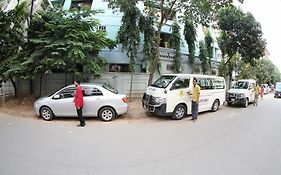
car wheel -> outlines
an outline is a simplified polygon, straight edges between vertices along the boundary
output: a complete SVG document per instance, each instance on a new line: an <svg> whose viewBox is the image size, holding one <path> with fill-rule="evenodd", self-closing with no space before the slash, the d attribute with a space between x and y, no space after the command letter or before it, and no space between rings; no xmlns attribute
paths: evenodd
<svg viewBox="0 0 281 175"><path fill-rule="evenodd" d="M114 119L116 115L116 113L114 109L110 107L104 107L100 109L98 114L99 118L103 121L110 121Z"/></svg>
<svg viewBox="0 0 281 175"><path fill-rule="evenodd" d="M248 107L249 102L248 98L246 98L244 103L244 107L247 108L247 105Z"/></svg>
<svg viewBox="0 0 281 175"><path fill-rule="evenodd" d="M183 119L183 118L186 114L187 112L185 111L187 111L185 106L181 104L177 106L176 107L174 110L172 117L172 119L176 120L180 120Z"/></svg>
<svg viewBox="0 0 281 175"><path fill-rule="evenodd" d="M40 111L40 117L47 121L51 121L54 117L54 115L51 109L50 108L45 106L46 107L42 107Z"/></svg>
<svg viewBox="0 0 281 175"><path fill-rule="evenodd" d="M214 112L216 112L219 108L219 106L220 104L218 99L216 99L213 103L211 110Z"/></svg>
<svg viewBox="0 0 281 175"><path fill-rule="evenodd" d="M227 102L227 105L230 106L233 104L231 102Z"/></svg>

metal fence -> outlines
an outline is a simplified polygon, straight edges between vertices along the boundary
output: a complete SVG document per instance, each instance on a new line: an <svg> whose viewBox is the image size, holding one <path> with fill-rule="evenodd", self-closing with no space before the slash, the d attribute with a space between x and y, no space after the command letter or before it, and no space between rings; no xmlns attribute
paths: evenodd
<svg viewBox="0 0 281 175"><path fill-rule="evenodd" d="M0 96L1 102L0 104L3 105L6 101L9 98L13 96L14 96L15 92L14 94L14 89L12 83L9 81L5 82L0 82Z"/></svg>

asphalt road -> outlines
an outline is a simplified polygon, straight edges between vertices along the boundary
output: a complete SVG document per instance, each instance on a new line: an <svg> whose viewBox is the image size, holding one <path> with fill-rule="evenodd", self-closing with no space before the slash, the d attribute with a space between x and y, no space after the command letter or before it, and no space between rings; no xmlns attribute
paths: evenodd
<svg viewBox="0 0 281 175"><path fill-rule="evenodd" d="M78 121L64 119L48 122L34 118L24 118L8 115L0 112L0 175L129 175L207 175L279 175L281 171L281 99L274 99L272 95L266 95L264 100L259 102L258 107L251 105L247 108L222 106L216 113L208 112L199 114L199 120L194 123L188 118L178 121L149 116L145 116L132 120L124 118L108 123L91 120L87 122L86 128L76 128Z"/></svg>

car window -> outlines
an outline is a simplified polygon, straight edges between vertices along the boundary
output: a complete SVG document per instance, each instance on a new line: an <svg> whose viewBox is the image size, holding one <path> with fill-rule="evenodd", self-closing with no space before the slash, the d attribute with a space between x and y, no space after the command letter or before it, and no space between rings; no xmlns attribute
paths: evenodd
<svg viewBox="0 0 281 175"><path fill-rule="evenodd" d="M83 89L83 95L86 96L102 96L103 94L98 88L94 87L82 87Z"/></svg>
<svg viewBox="0 0 281 175"><path fill-rule="evenodd" d="M186 88L189 86L189 79L179 78L173 83L173 84L171 88L171 90L177 89Z"/></svg>
<svg viewBox="0 0 281 175"><path fill-rule="evenodd" d="M64 89L57 94L60 95L61 98L70 98L74 97L75 87L69 87L65 89Z"/></svg>

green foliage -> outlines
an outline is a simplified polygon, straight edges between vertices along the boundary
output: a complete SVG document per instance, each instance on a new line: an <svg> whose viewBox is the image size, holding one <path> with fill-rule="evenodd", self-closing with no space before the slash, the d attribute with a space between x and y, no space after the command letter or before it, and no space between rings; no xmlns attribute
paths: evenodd
<svg viewBox="0 0 281 175"><path fill-rule="evenodd" d="M179 23L174 22L174 24L172 26L172 32L171 41L173 49L175 49L174 64L174 71L177 73L179 73L181 69L181 58L180 47L181 39L180 32L180 28L178 24Z"/></svg>
<svg viewBox="0 0 281 175"><path fill-rule="evenodd" d="M281 81L281 75L277 67L269 60L262 59L260 60L256 60L255 62L255 66L252 67L253 70L255 74L254 74L256 79L261 83L270 83L274 84L279 81Z"/></svg>
<svg viewBox="0 0 281 175"><path fill-rule="evenodd" d="M140 41L140 31L139 22L141 14L140 10L137 8L136 3L135 1L127 1L127 3L121 3L120 8L121 12L123 12L122 21L118 34L117 39L118 37L118 42L122 44L122 48L126 51L130 59L130 64L132 72L133 71L136 60L138 50Z"/></svg>
<svg viewBox="0 0 281 175"><path fill-rule="evenodd" d="M237 52L241 55L245 62L253 64L254 59L258 59L263 56L265 47L265 41L262 37L262 33L261 26L254 18L250 13L245 13L239 9L232 7L228 7L220 10L218 17L218 24L219 28L223 31L221 36L220 41L221 50L230 57Z"/></svg>
<svg viewBox="0 0 281 175"><path fill-rule="evenodd" d="M196 34L196 27L194 23L191 19L186 17L184 20L184 33L185 41L186 41L188 45L189 57L189 62L191 66L192 67L193 67L195 59L195 44L197 35Z"/></svg>
<svg viewBox="0 0 281 175"><path fill-rule="evenodd" d="M206 48L207 48L207 52L208 62L210 69L212 68L211 64L211 60L213 56L213 49L212 45L214 41L209 30L210 29L208 29L205 35L205 39L204 37Z"/></svg>
<svg viewBox="0 0 281 175"><path fill-rule="evenodd" d="M98 22L90 16L96 13L94 11L82 12L68 12L59 10L57 11L48 11L35 14L28 30L28 42L24 47L22 55L24 56L25 60L22 64L22 78L33 78L40 73L47 74L56 71L61 71L74 73L76 77L85 78L89 73L96 78L102 75L106 61L98 57L99 52L105 47L112 48L116 45L114 42L106 38L106 33L97 30Z"/></svg>
<svg viewBox="0 0 281 175"><path fill-rule="evenodd" d="M25 12L27 7L26 3L20 3L22 4L16 6L13 10L7 11L9 12L0 11L0 30L1 28L0 37L0 65L1 63L0 70L0 78L4 79L8 79L13 76L16 75L16 72L8 72L11 68L11 64L17 62L19 53L20 49L21 49L25 42L25 38L24 34L25 30L25 22L27 18L28 14ZM19 66L18 63L17 66Z"/></svg>
<svg viewBox="0 0 281 175"><path fill-rule="evenodd" d="M143 34L144 32L144 45L143 47L144 61L146 61L148 65L148 71L151 72L152 70L152 66L150 65L155 65L157 64L156 55L156 45L155 30L153 26L154 22L154 17L150 15L146 15L148 16L142 16L140 19L140 29Z"/></svg>
<svg viewBox="0 0 281 175"><path fill-rule="evenodd" d="M200 61L201 59L202 70L203 74L206 74L208 72L209 68L208 60L207 55L208 54L206 46L204 42L205 41L200 41L199 44L199 51L200 49L199 56Z"/></svg>
<svg viewBox="0 0 281 175"><path fill-rule="evenodd" d="M193 1L195 0L133 0L133 3L143 2L145 7L144 13L149 15L153 15L157 19L154 24L156 29L156 33L152 36L155 40L155 49L156 53L154 61L150 62L153 65L149 65L150 68L148 84L152 84L153 77L156 70L159 70L160 62L160 53L159 45L161 40L160 35L162 27L166 24L167 21L175 17L174 15L178 13L179 14L183 14L196 22L201 23L208 24L215 19L216 13L219 8L225 6L232 4L233 0L219 0L215 1L201 0ZM113 9L119 9L120 11L124 11L122 5L126 4L130 1L122 0L106 0ZM126 8L129 6L123 6ZM154 46L152 49L154 50ZM244 1L240 0L238 1ZM191 60L192 62L192 57Z"/></svg>

